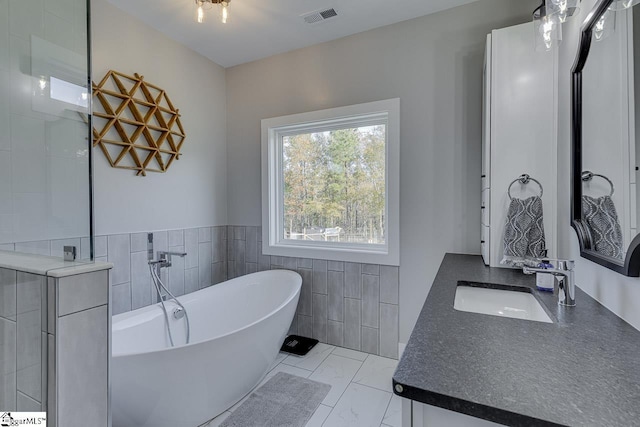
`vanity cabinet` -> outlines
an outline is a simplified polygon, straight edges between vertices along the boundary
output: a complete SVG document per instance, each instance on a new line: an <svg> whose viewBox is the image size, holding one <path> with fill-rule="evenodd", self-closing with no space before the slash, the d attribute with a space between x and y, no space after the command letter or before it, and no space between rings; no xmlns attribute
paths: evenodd
<svg viewBox="0 0 640 427"><path fill-rule="evenodd" d="M436 426L459 427L499 427L502 425L464 414L425 404L407 399L402 399L402 427L432 427Z"/></svg>
<svg viewBox="0 0 640 427"><path fill-rule="evenodd" d="M557 77L558 51L536 52L534 46L534 31L532 22L492 31L487 37L483 77L483 113L481 199L481 253L486 265L499 266L503 255L503 234L510 200L507 192L510 184L522 174L527 174L539 181L544 188L543 197L544 224L547 248L550 257L556 256L557 204ZM525 186L517 182L511 186L511 195L522 198L540 194L540 188L532 181Z"/></svg>

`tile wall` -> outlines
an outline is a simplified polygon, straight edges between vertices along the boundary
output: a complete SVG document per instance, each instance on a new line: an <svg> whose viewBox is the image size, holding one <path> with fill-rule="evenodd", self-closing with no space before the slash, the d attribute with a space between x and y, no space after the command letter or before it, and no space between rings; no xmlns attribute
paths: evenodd
<svg viewBox="0 0 640 427"><path fill-rule="evenodd" d="M290 332L315 338L325 343L392 358L398 358L399 286L399 267L310 259L262 255L261 227L247 226L228 226L227 269L229 279L258 271L283 268L296 271L302 276L303 284L297 311Z"/></svg>
<svg viewBox="0 0 640 427"><path fill-rule="evenodd" d="M0 408L6 411L41 411L43 399L46 395L46 359L47 325L45 277L6 269L0 269Z"/></svg>
<svg viewBox="0 0 640 427"><path fill-rule="evenodd" d="M399 268L391 266L262 255L261 227L251 226L215 226L209 227L154 232L154 251L188 252L185 258L173 257L173 267L164 272L163 280L177 297L237 277L259 271L284 268L298 272L302 276L303 284L297 311L289 332L316 338L322 342L391 358L398 358L399 288ZM95 237L95 260L115 263L110 275L112 290L113 313L118 314L156 303L156 297L147 263L147 233L134 233ZM67 239L61 240L19 243L0 248L44 255L62 256L62 246L71 244L79 247L83 259L89 258L89 239Z"/></svg>
<svg viewBox="0 0 640 427"><path fill-rule="evenodd" d="M153 232L154 255L157 259L157 251L184 252L188 254L184 257L172 257L172 268L164 269L162 280L174 295L178 296L198 290L226 280L226 248L227 226L218 226ZM100 261L107 261L115 264L110 276L112 291L113 314L117 314L157 303L156 291L152 284L147 257L147 233L122 234L95 237L95 260Z"/></svg>
<svg viewBox="0 0 640 427"><path fill-rule="evenodd" d="M78 113L49 100L50 75L71 80L75 83L87 81L87 0L0 1L0 107L0 216L0 242L25 241L43 238L53 239L61 236L89 234L89 164L87 140L88 128ZM47 48L47 54L65 63L59 65L50 64L41 52Z"/></svg>

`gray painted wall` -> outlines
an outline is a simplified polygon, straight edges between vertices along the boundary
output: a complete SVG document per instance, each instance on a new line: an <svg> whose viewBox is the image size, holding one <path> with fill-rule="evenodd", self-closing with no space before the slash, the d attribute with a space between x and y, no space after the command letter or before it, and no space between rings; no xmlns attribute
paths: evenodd
<svg viewBox="0 0 640 427"><path fill-rule="evenodd" d="M164 89L180 113L186 136L180 159L174 162L166 173L150 173L145 177L137 177L133 172L111 167L100 149L94 149L94 182L95 234L101 235L154 230L180 229L227 224L226 185L226 130L225 69L155 30L104 0L92 0L93 79L97 84L111 68L127 74L139 73L145 80Z"/></svg>
<svg viewBox="0 0 640 427"><path fill-rule="evenodd" d="M397 97L401 99L401 209L400 324L400 342L406 342L445 252L479 253L480 227L480 208L482 69L486 33L492 30L528 21L537 1L484 0L453 9L227 69L227 143L228 217L233 224L260 226L260 119Z"/></svg>

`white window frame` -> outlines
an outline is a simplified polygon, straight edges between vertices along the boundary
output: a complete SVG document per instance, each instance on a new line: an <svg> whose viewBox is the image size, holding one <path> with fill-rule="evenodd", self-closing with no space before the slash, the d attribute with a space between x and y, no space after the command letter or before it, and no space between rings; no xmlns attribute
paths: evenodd
<svg viewBox="0 0 640 427"><path fill-rule="evenodd" d="M267 255L298 257L390 265L399 265L399 192L400 100L397 98L386 100L266 119L261 121L262 135L262 229L263 253ZM369 125L373 122L380 123L381 118L386 120L385 191L385 222L386 230L385 243L380 245L322 241L311 241L284 239L284 198L282 164L282 137L295 134Z"/></svg>

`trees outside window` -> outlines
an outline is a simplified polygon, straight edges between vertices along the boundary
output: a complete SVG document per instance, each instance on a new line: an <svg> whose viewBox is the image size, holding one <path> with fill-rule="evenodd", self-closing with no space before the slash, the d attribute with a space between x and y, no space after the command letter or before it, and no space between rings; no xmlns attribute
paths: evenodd
<svg viewBox="0 0 640 427"><path fill-rule="evenodd" d="M262 120L263 254L276 255L399 265L399 99L395 99Z"/></svg>

